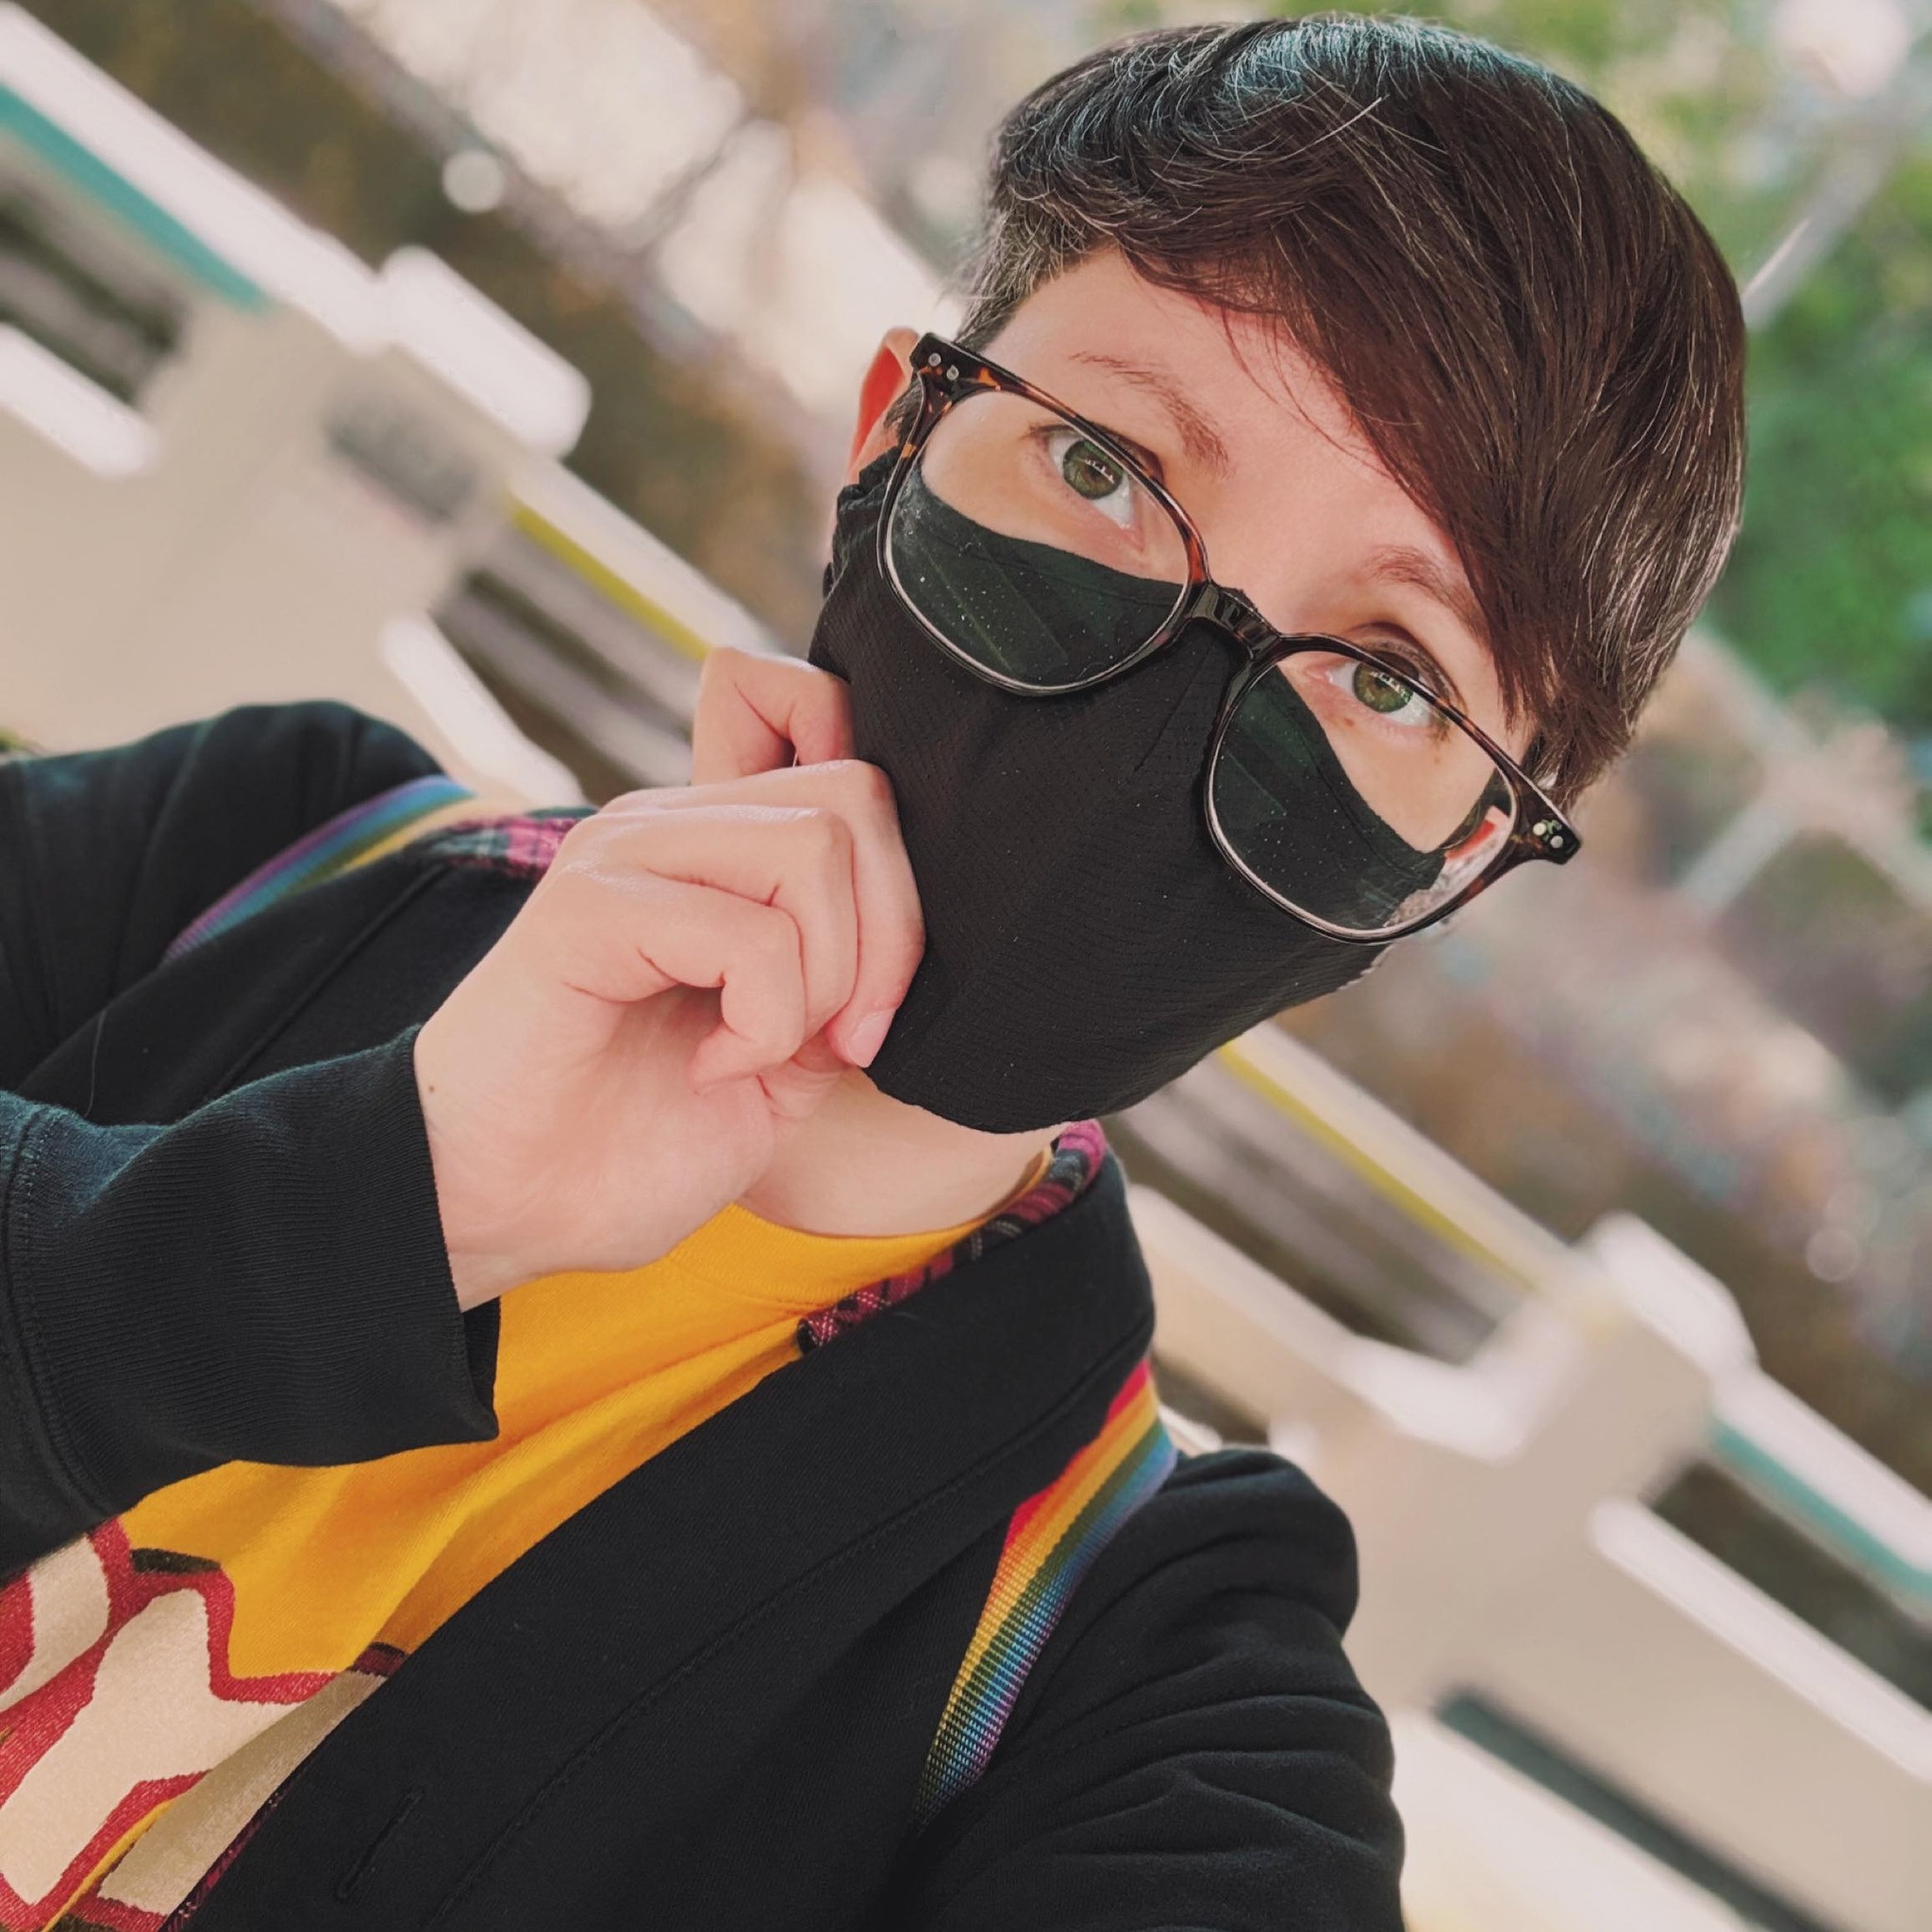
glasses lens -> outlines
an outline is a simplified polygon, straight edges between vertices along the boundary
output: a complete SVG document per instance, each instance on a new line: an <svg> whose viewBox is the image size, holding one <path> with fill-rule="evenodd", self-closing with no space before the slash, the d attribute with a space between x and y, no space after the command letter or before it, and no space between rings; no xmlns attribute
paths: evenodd
<svg viewBox="0 0 1932 1932"><path fill-rule="evenodd" d="M1210 777L1210 799L1216 828L1231 854L1285 903L1351 935L1374 938L1407 926L1441 908L1495 863L1507 845L1515 819L1514 793L1502 770L1478 741L1401 675L1337 652L1306 649L1275 661L1245 690L1228 722Z"/></svg>
<svg viewBox="0 0 1932 1932"><path fill-rule="evenodd" d="M901 595L958 652L987 670L1046 691L1079 685L1120 667L1154 637L1179 606L1188 578L1185 542L1173 517L1132 471L1067 419L1017 396L990 391L957 402L932 429L895 501L886 550Z"/></svg>

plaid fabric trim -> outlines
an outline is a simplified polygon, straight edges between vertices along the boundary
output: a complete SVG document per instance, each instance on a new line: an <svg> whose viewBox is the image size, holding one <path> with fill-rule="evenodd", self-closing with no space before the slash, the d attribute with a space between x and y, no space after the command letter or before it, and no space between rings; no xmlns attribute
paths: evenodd
<svg viewBox="0 0 1932 1932"><path fill-rule="evenodd" d="M1047 1173L1027 1193L973 1231L965 1239L921 1268L874 1283L808 1316L798 1324L797 1343L802 1353L820 1346L886 1308L895 1306L935 1280L1053 1217L1081 1195L1098 1174L1108 1148L1099 1121L1091 1120L1071 1124L1055 1141Z"/></svg>
<svg viewBox="0 0 1932 1932"><path fill-rule="evenodd" d="M492 871L517 879L540 879L548 869L563 839L575 824L592 813L593 808L582 806L541 808L515 816L461 822L427 835L408 847L412 856L434 863Z"/></svg>

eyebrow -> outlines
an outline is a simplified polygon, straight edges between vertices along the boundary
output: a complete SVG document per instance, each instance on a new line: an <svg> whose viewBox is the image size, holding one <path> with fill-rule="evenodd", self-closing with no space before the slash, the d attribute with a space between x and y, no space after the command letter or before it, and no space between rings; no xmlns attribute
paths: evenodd
<svg viewBox="0 0 1932 1932"><path fill-rule="evenodd" d="M1413 546L1397 544L1378 548L1366 558L1366 574L1384 582L1402 584L1419 591L1455 617L1486 650L1491 646L1486 621L1464 576L1426 552ZM1438 662L1437 669L1453 702L1467 708L1448 673Z"/></svg>
<svg viewBox="0 0 1932 1932"><path fill-rule="evenodd" d="M1174 423L1186 453L1197 462L1216 475L1224 475L1232 465L1228 452L1218 432L1167 373L1099 351L1073 351L1074 359L1111 371L1161 402Z"/></svg>
<svg viewBox="0 0 1932 1932"><path fill-rule="evenodd" d="M1437 558L1414 546L1398 544L1380 547L1366 558L1367 574L1387 582L1404 584L1422 592L1455 616L1480 642L1489 643L1486 622L1461 572L1444 566Z"/></svg>

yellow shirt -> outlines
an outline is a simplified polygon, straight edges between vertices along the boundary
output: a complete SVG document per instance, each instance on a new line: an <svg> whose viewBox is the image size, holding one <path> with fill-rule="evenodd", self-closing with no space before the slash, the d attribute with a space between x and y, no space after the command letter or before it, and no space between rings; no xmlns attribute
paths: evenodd
<svg viewBox="0 0 1932 1932"><path fill-rule="evenodd" d="M35 1621L101 1636L66 1667L93 1679L84 1710L0 1808L0 1854L13 1839L40 1848L14 1865L30 1884L0 1916L0 1928L47 1926L67 1905L96 1896L134 1912L165 1913L299 1760L413 1648L543 1536L623 1476L798 1356L799 1320L874 1282L919 1269L980 1224L899 1237L834 1238L787 1229L731 1206L656 1263L628 1273L558 1274L527 1282L504 1296L494 1401L501 1430L494 1441L425 1447L359 1464L313 1470L233 1462L168 1487L34 1569ZM58 1669L40 1694L60 1696Z"/></svg>
<svg viewBox="0 0 1932 1932"><path fill-rule="evenodd" d="M316 1470L233 1463L145 1498L122 1518L132 1544L190 1553L220 1562L237 1592L229 1664L237 1674L345 1669L372 1641L409 1652L483 1586L577 1508L797 1355L797 1321L867 1284L918 1267L969 1234L976 1220L956 1229L901 1237L840 1239L786 1229L732 1206L655 1264L621 1274L563 1274L527 1282L504 1295L494 1405L501 1427L494 1441L431 1446L361 1464Z"/></svg>

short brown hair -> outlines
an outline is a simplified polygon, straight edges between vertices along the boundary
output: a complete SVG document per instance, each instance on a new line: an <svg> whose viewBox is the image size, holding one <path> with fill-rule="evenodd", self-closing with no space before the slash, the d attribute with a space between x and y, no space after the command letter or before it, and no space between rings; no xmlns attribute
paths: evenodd
<svg viewBox="0 0 1932 1932"><path fill-rule="evenodd" d="M1742 321L1734 280L1707 230L1612 115L1579 89L1539 66L1460 33L1404 19L1327 16L1154 31L1108 45L1044 84L1011 110L994 139L983 240L970 272L964 342L982 347L1029 292L1086 256L1111 245L1150 281L1281 320L1296 343L1328 373L1390 472L1456 544L1483 614L1507 700L1537 728L1532 769L1562 797L1573 797L1625 746L1639 712L1713 583L1737 528L1742 474Z"/></svg>

